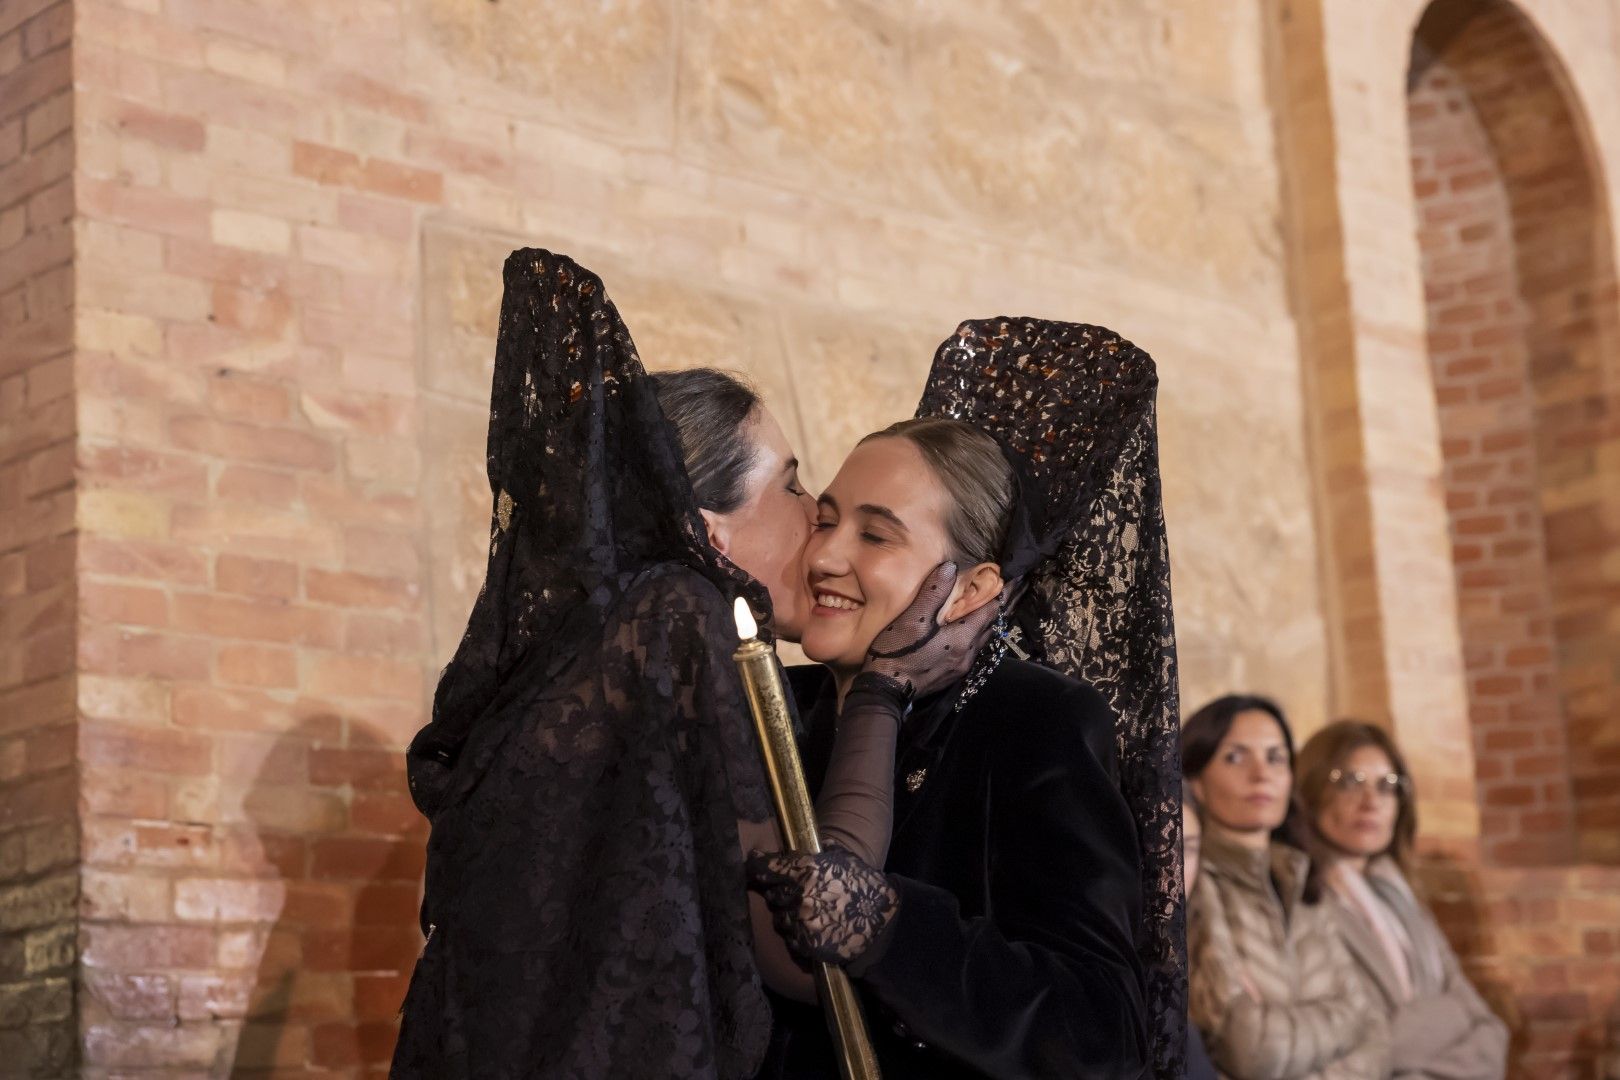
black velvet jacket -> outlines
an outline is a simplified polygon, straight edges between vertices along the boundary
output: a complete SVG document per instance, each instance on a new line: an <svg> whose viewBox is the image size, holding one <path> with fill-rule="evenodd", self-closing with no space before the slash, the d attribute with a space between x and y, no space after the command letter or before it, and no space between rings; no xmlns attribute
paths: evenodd
<svg viewBox="0 0 1620 1080"><path fill-rule="evenodd" d="M879 957L857 979L885 1079L1140 1077L1149 1074L1143 979L1132 935L1141 904L1137 847L1132 816L1113 779L1115 718L1100 694L1084 684L1036 665L1007 659L958 714L956 689L917 703L902 727L896 762L895 828L887 867L902 894L899 913ZM777 1080L837 1076L821 1010L773 997L772 1045L760 1077ZM790 680L805 717L805 765L812 787L818 785L831 749L835 710L830 672L817 667L790 669Z"/></svg>

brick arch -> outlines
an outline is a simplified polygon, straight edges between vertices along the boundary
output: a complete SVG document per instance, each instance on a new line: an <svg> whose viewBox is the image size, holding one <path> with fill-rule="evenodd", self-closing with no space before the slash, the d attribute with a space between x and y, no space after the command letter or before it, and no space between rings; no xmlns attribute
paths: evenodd
<svg viewBox="0 0 1620 1080"><path fill-rule="evenodd" d="M1614 688L1620 669L1620 628L1609 615L1620 603L1620 380L1612 235L1586 127L1559 62L1527 19L1505 0L1436 0L1416 28L1408 87L1408 116L1428 320L1428 348L1434 372L1482 818L1482 854L1497 863L1620 861L1620 716Z"/></svg>

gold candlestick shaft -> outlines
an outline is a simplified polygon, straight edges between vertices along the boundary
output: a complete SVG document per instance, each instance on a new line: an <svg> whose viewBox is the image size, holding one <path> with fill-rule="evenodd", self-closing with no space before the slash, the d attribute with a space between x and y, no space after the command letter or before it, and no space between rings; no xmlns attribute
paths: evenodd
<svg viewBox="0 0 1620 1080"><path fill-rule="evenodd" d="M748 636L732 656L741 673L763 753L763 759L786 846L791 851L817 853L821 848L813 809L798 754L791 717L773 649L756 637ZM818 992L832 1037L841 1074L847 1080L880 1080L880 1073L853 985L842 968L819 962L813 966Z"/></svg>

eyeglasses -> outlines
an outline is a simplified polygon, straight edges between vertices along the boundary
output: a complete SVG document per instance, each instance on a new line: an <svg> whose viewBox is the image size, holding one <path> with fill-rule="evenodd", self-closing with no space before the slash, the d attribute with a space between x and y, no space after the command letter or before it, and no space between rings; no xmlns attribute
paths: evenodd
<svg viewBox="0 0 1620 1080"><path fill-rule="evenodd" d="M1368 789L1381 796L1399 796L1409 792L1412 783L1408 777L1399 773L1370 774L1362 771L1348 771L1336 768L1328 773L1328 782L1341 792L1360 794Z"/></svg>

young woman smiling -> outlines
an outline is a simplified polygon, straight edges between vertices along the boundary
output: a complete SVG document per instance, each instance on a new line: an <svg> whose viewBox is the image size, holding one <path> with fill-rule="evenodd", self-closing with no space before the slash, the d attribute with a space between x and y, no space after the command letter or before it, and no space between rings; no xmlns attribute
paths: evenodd
<svg viewBox="0 0 1620 1080"><path fill-rule="evenodd" d="M1383 1014L1368 997L1339 938L1333 913L1307 891L1308 859L1302 851L1275 838L1289 833L1294 757L1292 736L1280 707L1263 697L1232 695L1208 703L1189 718L1182 732L1182 765L1187 784L1202 811L1201 878L1189 898L1189 939L1192 971L1190 1013L1220 1074L1235 1080L1376 1080L1387 1076L1388 1042Z"/></svg>
<svg viewBox="0 0 1620 1080"><path fill-rule="evenodd" d="M1132 812L1114 782L1114 716L1092 687L1035 664L1007 658L910 703L898 748L872 782L893 785L893 829L885 863L876 866L836 847L820 856L772 855L751 860L751 879L771 903L789 945L801 956L844 963L867 996L870 1025L885 1077L1142 1076L1149 1066L1142 977L1133 935L1143 901ZM807 588L815 601L800 643L825 668L796 677L808 731L807 770L815 777L853 702L867 693L874 646L943 562L957 568L938 615L949 623L1000 603L1005 587L999 562L1016 488L1012 469L994 439L963 422L928 419L899 423L862 441L822 496L805 560ZM764 1077L832 1076L825 1027L815 1013L780 1002Z"/></svg>

